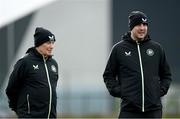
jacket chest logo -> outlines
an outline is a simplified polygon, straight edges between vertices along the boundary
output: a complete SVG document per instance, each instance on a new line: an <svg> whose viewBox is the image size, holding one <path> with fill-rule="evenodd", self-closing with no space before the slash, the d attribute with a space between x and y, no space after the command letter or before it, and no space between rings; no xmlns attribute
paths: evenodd
<svg viewBox="0 0 180 119"><path fill-rule="evenodd" d="M57 70L55 66L53 65L51 65L51 69L53 72L57 72Z"/></svg>
<svg viewBox="0 0 180 119"><path fill-rule="evenodd" d="M35 70L39 69L38 65L33 65L34 70Z"/></svg>
<svg viewBox="0 0 180 119"><path fill-rule="evenodd" d="M146 52L148 56L153 56L154 55L154 51L151 49L147 49Z"/></svg>
<svg viewBox="0 0 180 119"><path fill-rule="evenodd" d="M131 51L126 52L125 50L125 56L131 56Z"/></svg>

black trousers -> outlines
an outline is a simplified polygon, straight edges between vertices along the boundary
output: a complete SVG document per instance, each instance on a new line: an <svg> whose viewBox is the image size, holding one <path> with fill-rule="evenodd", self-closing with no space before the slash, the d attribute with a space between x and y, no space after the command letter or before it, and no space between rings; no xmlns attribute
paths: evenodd
<svg viewBox="0 0 180 119"><path fill-rule="evenodd" d="M160 110L156 110L144 112L136 112L138 111L135 112L121 111L119 117L119 119L124 118L152 118L161 119L162 117L162 109L158 109Z"/></svg>

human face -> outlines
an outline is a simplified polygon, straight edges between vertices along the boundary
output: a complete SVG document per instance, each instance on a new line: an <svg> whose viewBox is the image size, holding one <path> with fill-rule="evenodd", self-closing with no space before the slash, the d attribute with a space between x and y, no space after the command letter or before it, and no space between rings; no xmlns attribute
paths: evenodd
<svg viewBox="0 0 180 119"><path fill-rule="evenodd" d="M141 24L135 26L131 31L131 35L132 39L138 41L143 40L146 35L147 35L147 31L148 29L147 24L145 24L141 23Z"/></svg>
<svg viewBox="0 0 180 119"><path fill-rule="evenodd" d="M52 55L52 51L54 47L54 41L48 41L44 43L43 44L36 48L39 52L41 54L45 57L47 58L48 57Z"/></svg>

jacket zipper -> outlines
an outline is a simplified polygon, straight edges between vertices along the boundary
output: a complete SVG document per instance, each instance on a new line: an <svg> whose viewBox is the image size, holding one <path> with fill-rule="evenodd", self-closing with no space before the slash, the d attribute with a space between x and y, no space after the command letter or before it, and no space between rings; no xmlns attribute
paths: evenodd
<svg viewBox="0 0 180 119"><path fill-rule="evenodd" d="M27 104L28 110L28 114L30 114L30 107L29 98L29 94L27 94Z"/></svg>
<svg viewBox="0 0 180 119"><path fill-rule="evenodd" d="M44 64L46 72L48 82L49 86L49 90L50 94L49 104L48 117L47 118L49 119L51 111L52 95L52 90L50 82L49 74L47 66L45 57L43 55Z"/></svg>
<svg viewBox="0 0 180 119"><path fill-rule="evenodd" d="M142 85L142 112L144 112L144 76L142 62L141 53L139 45L141 43L136 42L137 44L137 46L139 58L140 65L141 73L142 83L141 81Z"/></svg>

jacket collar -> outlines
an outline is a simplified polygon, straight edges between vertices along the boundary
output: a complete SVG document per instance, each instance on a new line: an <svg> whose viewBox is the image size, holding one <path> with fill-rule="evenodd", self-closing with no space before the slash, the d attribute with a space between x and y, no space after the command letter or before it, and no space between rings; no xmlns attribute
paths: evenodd
<svg viewBox="0 0 180 119"><path fill-rule="evenodd" d="M26 55L27 54L33 55L41 59L43 59L43 55L38 52L35 47L31 47L26 51ZM49 56L47 60L53 57L51 56Z"/></svg>

